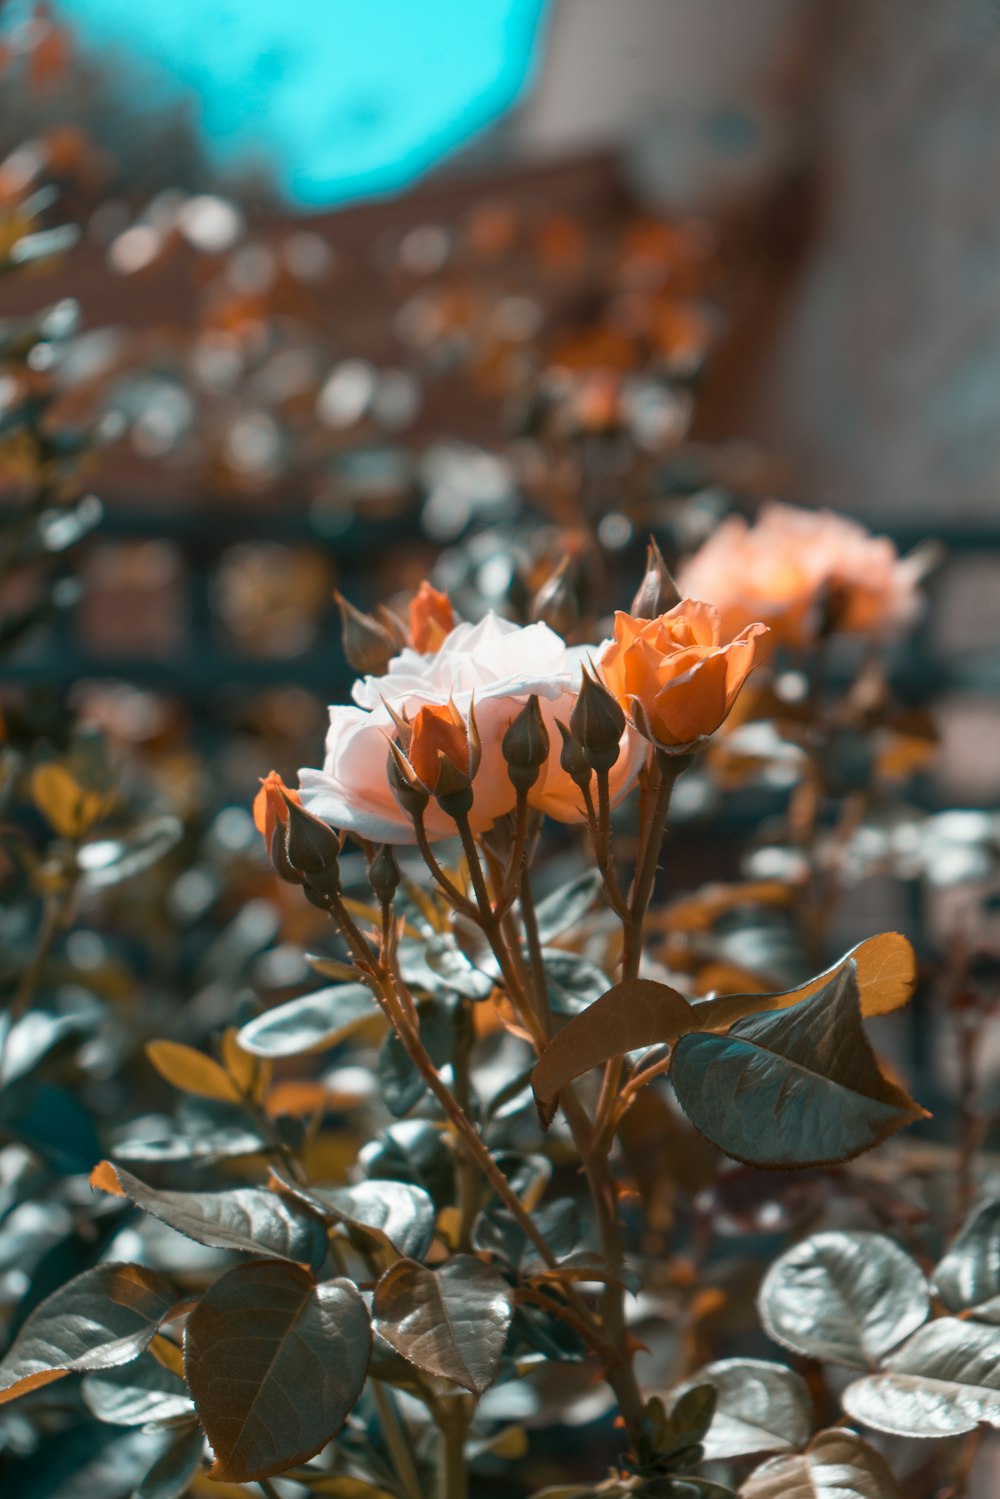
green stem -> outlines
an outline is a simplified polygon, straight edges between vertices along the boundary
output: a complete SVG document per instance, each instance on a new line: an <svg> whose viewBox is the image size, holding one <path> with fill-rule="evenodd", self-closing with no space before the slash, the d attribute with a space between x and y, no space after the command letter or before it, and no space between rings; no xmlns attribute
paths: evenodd
<svg viewBox="0 0 1000 1499"><path fill-rule="evenodd" d="M449 1413L449 1417L440 1427L442 1443L441 1486L441 1499L468 1499L468 1477L465 1456L465 1442L467 1426L467 1419L463 1410L460 1416L453 1412Z"/></svg>
<svg viewBox="0 0 1000 1499"><path fill-rule="evenodd" d="M401 1485L406 1499L422 1499L422 1488L412 1452L411 1443L398 1409L393 1393L377 1379L373 1379L368 1383L378 1410L383 1433L396 1475Z"/></svg>

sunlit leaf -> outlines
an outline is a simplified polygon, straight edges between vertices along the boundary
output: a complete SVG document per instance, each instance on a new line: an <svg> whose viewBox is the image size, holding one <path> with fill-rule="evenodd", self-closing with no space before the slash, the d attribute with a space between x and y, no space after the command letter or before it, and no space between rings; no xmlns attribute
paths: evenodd
<svg viewBox="0 0 1000 1499"><path fill-rule="evenodd" d="M371 1238L400 1256L420 1260L427 1253L433 1237L436 1215L434 1203L426 1191L409 1183L387 1180L383 1181L363 1181L347 1187L327 1189L310 1187L306 1198L334 1221Z"/></svg>
<svg viewBox="0 0 1000 1499"><path fill-rule="evenodd" d="M680 1037L674 1051L671 1075L677 1099L689 1119L713 1144L735 1159L764 1168L803 1167L847 1160L876 1144L923 1114L904 1090L884 1076L862 1026L853 962L849 962L809 998L790 1008L738 1021L727 1035L693 1032Z"/></svg>
<svg viewBox="0 0 1000 1499"><path fill-rule="evenodd" d="M772 1459L756 1470L740 1489L740 1499L900 1499L899 1490L890 1469L881 1455L854 1433L848 1430L832 1429L818 1434L803 1454L782 1456Z"/></svg>
<svg viewBox="0 0 1000 1499"><path fill-rule="evenodd" d="M545 945L578 923L586 914L593 904L601 887L602 879L599 870L591 869L543 899L538 903L536 912L539 938Z"/></svg>
<svg viewBox="0 0 1000 1499"><path fill-rule="evenodd" d="M883 1371L850 1384L841 1397L845 1410L854 1419L884 1432L918 1438L953 1436L972 1430L981 1423L1000 1428L1000 1337L995 1326L947 1317L930 1322L921 1328L883 1364Z"/></svg>
<svg viewBox="0 0 1000 1499"><path fill-rule="evenodd" d="M764 1328L774 1340L802 1355L855 1367L874 1367L884 1355L922 1324L931 1310L927 1284L916 1263L891 1240L879 1234L857 1231L828 1231L814 1235L789 1249L771 1266L761 1286L758 1305Z"/></svg>
<svg viewBox="0 0 1000 1499"><path fill-rule="evenodd" d="M376 1288L373 1312L378 1332L398 1353L421 1369L452 1381L480 1395L494 1380L501 1360L512 1315L510 1290L498 1272L469 1255L455 1255L438 1270L428 1269L411 1260L400 1260L382 1276Z"/></svg>
<svg viewBox="0 0 1000 1499"><path fill-rule="evenodd" d="M139 1265L103 1263L74 1278L42 1302L28 1318L0 1364L0 1404L62 1377L69 1372L109 1368L130 1362L143 1351L177 1298L172 1287L162 1275Z"/></svg>
<svg viewBox="0 0 1000 1499"><path fill-rule="evenodd" d="M577 1077L615 1056L656 1044L671 1043L698 1023L695 1010L679 992L666 985L649 980L633 979L617 984L587 1009L570 1020L554 1037L542 1053L532 1075L533 1088L540 1101L547 1102Z"/></svg>
<svg viewBox="0 0 1000 1499"><path fill-rule="evenodd" d="M351 1281L335 1280L318 1284L300 1267L277 1260L237 1266L215 1282L191 1313L185 1331L185 1376L216 1459L209 1475L218 1480L246 1482L280 1472L315 1455L341 1428L364 1385L371 1346L370 1321L365 1303Z"/></svg>
<svg viewBox="0 0 1000 1499"><path fill-rule="evenodd" d="M36 767L31 776L31 789L35 804L58 834L65 838L79 838L111 808L115 794L104 789L98 790L83 786L67 765L54 761Z"/></svg>
<svg viewBox="0 0 1000 1499"><path fill-rule="evenodd" d="M284 1258L319 1268L325 1260L328 1246L323 1224L307 1207L279 1193L257 1188L236 1188L225 1191L182 1192L154 1189L111 1161L103 1161L95 1168L90 1177L91 1186L118 1196L124 1196L161 1221L198 1242L210 1246Z"/></svg>
<svg viewBox="0 0 1000 1499"><path fill-rule="evenodd" d="M142 824L125 836L98 840L85 844L77 853L77 863L84 884L91 888L105 888L128 880L159 862L183 837L183 826L177 818L165 814Z"/></svg>
<svg viewBox="0 0 1000 1499"><path fill-rule="evenodd" d="M800 1377L785 1366L764 1360L732 1358L718 1361L700 1369L677 1393L706 1383L715 1387L717 1398L713 1419L702 1443L706 1460L714 1461L801 1448L807 1443L812 1430L812 1403L806 1386Z"/></svg>
<svg viewBox="0 0 1000 1499"><path fill-rule="evenodd" d="M241 1096L238 1089L223 1067L202 1052L183 1044L167 1040L157 1040L146 1043L146 1054L152 1064L164 1079L180 1090L200 1096L230 1102L241 1102Z"/></svg>
<svg viewBox="0 0 1000 1499"><path fill-rule="evenodd" d="M993 1200L983 1204L971 1214L951 1247L934 1272L933 1281L936 1291L949 1310L957 1313L973 1309L978 1320L1000 1321L1000 1200Z"/></svg>
<svg viewBox="0 0 1000 1499"><path fill-rule="evenodd" d="M82 1393L85 1404L97 1418L110 1424L130 1426L156 1422L173 1422L194 1412L191 1400L182 1379L147 1352L128 1365L87 1374L82 1383Z"/></svg>
<svg viewBox="0 0 1000 1499"><path fill-rule="evenodd" d="M257 1056L274 1058L294 1056L333 1047L379 1014L370 990L363 984L344 984L317 991L270 1009L241 1028L238 1034L239 1045Z"/></svg>
<svg viewBox="0 0 1000 1499"><path fill-rule="evenodd" d="M912 993L917 974L915 954L909 940L897 932L878 934L860 943L830 968L807 983L790 990L774 994L735 994L693 1001L699 1030L722 1031L746 1016L793 1007L814 995L853 961L855 968L862 1015L869 1017L889 1012L906 1004Z"/></svg>

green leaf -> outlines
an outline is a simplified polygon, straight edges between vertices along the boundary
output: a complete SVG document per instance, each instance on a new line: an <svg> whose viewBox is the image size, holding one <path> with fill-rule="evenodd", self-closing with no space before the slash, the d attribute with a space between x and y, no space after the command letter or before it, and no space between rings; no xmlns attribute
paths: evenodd
<svg viewBox="0 0 1000 1499"><path fill-rule="evenodd" d="M801 1355L856 1367L874 1367L883 1356L923 1323L931 1310L927 1284L917 1264L891 1240L875 1233L856 1231L828 1231L814 1235L789 1249L771 1266L760 1288L758 1307L765 1330L776 1341Z"/></svg>
<svg viewBox="0 0 1000 1499"><path fill-rule="evenodd" d="M119 1159L138 1162L155 1162L207 1161L236 1158L266 1151L270 1147L257 1121L245 1108L221 1100L201 1098L190 1095L181 1100L177 1113L177 1127L144 1137L139 1133L121 1138L114 1144L113 1153Z"/></svg>
<svg viewBox="0 0 1000 1499"><path fill-rule="evenodd" d="M677 990L651 980L631 979L616 985L588 1008L570 1020L543 1050L532 1075L534 1092L541 1103L547 1103L577 1077L615 1056L657 1044L674 1043L678 1037L698 1023L693 1007Z"/></svg>
<svg viewBox="0 0 1000 1499"><path fill-rule="evenodd" d="M28 1318L0 1364L0 1404L73 1372L114 1367L134 1360L151 1340L177 1298L171 1284L161 1275L140 1265L104 1263L77 1276L42 1302Z"/></svg>
<svg viewBox="0 0 1000 1499"><path fill-rule="evenodd" d="M231 1482L246 1482L280 1472L313 1456L339 1431L363 1389L371 1350L371 1329L367 1308L355 1286L345 1279L318 1283L297 1265L271 1260L237 1266L219 1279L202 1298L187 1321L184 1341L186 1378L215 1457L210 1477Z"/></svg>
<svg viewBox="0 0 1000 1499"><path fill-rule="evenodd" d="M994 1200L983 1204L970 1215L950 1249L935 1270L933 1277L934 1287L947 1308L956 1313L974 1309L978 1320L1000 1322L1000 1200Z"/></svg>
<svg viewBox="0 0 1000 1499"><path fill-rule="evenodd" d="M425 1371L450 1380L479 1396L494 1380L502 1357L512 1314L510 1289L499 1274L472 1256L455 1255L438 1270L430 1270L411 1260L400 1260L383 1275L376 1287L373 1312L378 1332L401 1356Z"/></svg>
<svg viewBox="0 0 1000 1499"><path fill-rule="evenodd" d="M854 962L847 963L813 996L789 1009L737 1022L727 1036L696 1032L682 1035L675 1047L671 1075L677 1099L688 1118L718 1149L747 1164L771 1169L813 1166L849 1160L924 1114L904 1090L884 1076L862 1026Z"/></svg>
<svg viewBox="0 0 1000 1499"><path fill-rule="evenodd" d="M945 1317L923 1325L883 1366L883 1371L850 1384L841 1397L845 1409L853 1419L887 1433L917 1438L937 1438L969 1432L981 1423L1000 1428L1000 1337L995 1326Z"/></svg>
<svg viewBox="0 0 1000 1499"><path fill-rule="evenodd" d="M85 886L89 888L106 888L131 879L152 866L173 849L183 836L183 826L177 818L165 814L139 826L126 836L92 841L82 845L77 855L77 863Z"/></svg>
<svg viewBox="0 0 1000 1499"><path fill-rule="evenodd" d="M129 1364L114 1369L91 1372L83 1378L81 1390L84 1402L98 1419L113 1425L138 1426L153 1422L161 1423L174 1422L193 1413L192 1402L183 1381L148 1352Z"/></svg>
<svg viewBox="0 0 1000 1499"><path fill-rule="evenodd" d="M756 1470L740 1489L740 1499L899 1499L899 1491L892 1474L881 1455L852 1431L832 1429L817 1434L804 1454L774 1458Z"/></svg>
<svg viewBox="0 0 1000 1499"><path fill-rule="evenodd" d="M379 1051L377 1067L381 1095L388 1109L397 1117L407 1114L427 1091L427 1085L395 1031L389 1031ZM421 1003L418 1008L419 1033L422 1042L436 1068L440 1070L451 1062L454 1049L454 1006L442 998L432 998Z"/></svg>
<svg viewBox="0 0 1000 1499"><path fill-rule="evenodd" d="M538 902L536 913L539 939L545 945L578 923L586 914L593 904L601 887L602 879L599 870L591 869Z"/></svg>
<svg viewBox="0 0 1000 1499"><path fill-rule="evenodd" d="M425 1120L408 1120L392 1125L375 1140L367 1143L359 1154L359 1162L370 1179L402 1181L421 1188L429 1194L437 1207L449 1206L454 1200L454 1160L441 1132Z"/></svg>
<svg viewBox="0 0 1000 1499"><path fill-rule="evenodd" d="M436 1216L434 1203L426 1191L409 1183L386 1180L382 1181L363 1181L348 1187L328 1189L310 1187L307 1194L292 1186L289 1190L303 1197L333 1221L343 1224L354 1233L366 1236L403 1258L422 1259L432 1243Z"/></svg>
<svg viewBox="0 0 1000 1499"><path fill-rule="evenodd" d="M320 1268L326 1258L328 1243L323 1223L305 1206L279 1193L257 1188L240 1188L216 1192L182 1192L156 1189L147 1185L120 1166L104 1160L91 1173L91 1186L132 1201L140 1208L195 1241L213 1247L278 1257Z"/></svg>
<svg viewBox="0 0 1000 1499"><path fill-rule="evenodd" d="M204 1433L196 1422L180 1426L168 1448L157 1460L135 1490L133 1499L179 1499L187 1493L201 1466L205 1445Z"/></svg>
<svg viewBox="0 0 1000 1499"><path fill-rule="evenodd" d="M862 1014L869 1017L893 1011L906 1003L911 996L916 979L916 958L910 941L899 933L891 932L876 935L856 946L829 969L809 981L790 990L769 994L735 994L694 1001L699 1030L721 1031L748 1016L795 1006L814 995L852 963L855 967Z"/></svg>
<svg viewBox="0 0 1000 1499"><path fill-rule="evenodd" d="M785 1366L765 1360L733 1358L718 1361L700 1369L677 1393L683 1392L698 1385L709 1384L716 1388L717 1401L711 1425L702 1440L705 1460L718 1461L801 1448L808 1442L812 1429L812 1404L807 1387L798 1375Z"/></svg>
<svg viewBox="0 0 1000 1499"><path fill-rule="evenodd" d="M548 947L542 954L547 983L549 1006L553 1013L566 1016L575 1016L594 1003L612 986L606 973L590 960L576 953Z"/></svg>
<svg viewBox="0 0 1000 1499"><path fill-rule="evenodd" d="M380 1015L368 986L356 983L339 985L317 991L275 1007L256 1017L239 1030L237 1038L240 1047L255 1055L270 1058L290 1057L327 1049L337 1045L361 1026Z"/></svg>

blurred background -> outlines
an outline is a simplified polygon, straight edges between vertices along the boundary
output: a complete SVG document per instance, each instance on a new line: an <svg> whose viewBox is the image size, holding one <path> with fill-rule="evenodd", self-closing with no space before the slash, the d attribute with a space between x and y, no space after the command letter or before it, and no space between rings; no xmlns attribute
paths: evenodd
<svg viewBox="0 0 1000 1499"><path fill-rule="evenodd" d="M237 853L255 844L247 807L262 772L318 763L328 705L350 691L331 592L338 587L360 608L401 601L429 574L470 618L493 606L517 614L570 548L577 588L613 604L631 598L651 530L674 562L709 534L721 515L771 496L850 512L908 549L933 536L944 550L931 583L933 615L890 659L893 691L916 723L936 703L937 756L915 754L916 785L858 854L858 877L837 921L841 947L881 925L949 932L957 881L995 882L1000 798L1000 422L1000 199L988 189L1000 148L1000 9L995 0L916 5L910 0L487 0L365 0L215 0L150 10L126 0L0 3L0 192L9 275L0 277L0 319L23 368L0 381L0 423L8 421L0 504L16 504L23 480L15 418L36 411L35 446L81 496L46 532L47 573L13 569L0 591L11 649L2 668L6 695L44 720L52 696L139 757L141 798L203 823L218 847ZM752 827L784 793L779 777L718 804L691 805L691 882L736 871L732 828ZM947 813L931 873L879 880L879 860L905 819ZM195 924L222 888L184 877L166 910Z"/></svg>

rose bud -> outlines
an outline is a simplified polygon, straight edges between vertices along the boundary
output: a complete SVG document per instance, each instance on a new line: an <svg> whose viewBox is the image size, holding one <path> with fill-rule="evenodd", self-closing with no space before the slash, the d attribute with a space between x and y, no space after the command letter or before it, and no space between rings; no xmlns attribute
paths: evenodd
<svg viewBox="0 0 1000 1499"><path fill-rule="evenodd" d="M534 785L549 755L550 739L542 718L537 694L532 694L523 709L512 721L504 735L501 746L503 756L507 764L510 780L517 790L527 792Z"/></svg>
<svg viewBox="0 0 1000 1499"><path fill-rule="evenodd" d="M560 766L564 773L581 789L586 789L592 780L593 772L582 746L573 736L568 726L560 720L556 720L564 744L560 756Z"/></svg>
<svg viewBox="0 0 1000 1499"><path fill-rule="evenodd" d="M538 591L532 603L531 618L544 623L564 637L572 630L579 616L579 611L574 582L571 576L569 558L564 558L557 569Z"/></svg>
<svg viewBox="0 0 1000 1499"><path fill-rule="evenodd" d="M371 863L368 873L372 889L381 904L385 906L390 905L401 880L401 872L392 845L382 844Z"/></svg>
<svg viewBox="0 0 1000 1499"><path fill-rule="evenodd" d="M609 771L619 758L621 738L626 728L625 714L613 695L584 669L582 673L582 685L570 718L570 729L574 738L582 748L586 760L592 769L599 772Z"/></svg>
<svg viewBox="0 0 1000 1499"><path fill-rule="evenodd" d="M755 661L756 639L767 632L765 624L751 624L732 641L722 645L719 614L711 605L686 599L665 614L651 621L636 620L620 611L616 616L614 637L603 653L599 665L606 685L629 714L638 731L662 751L672 754L692 753L723 723Z"/></svg>
<svg viewBox="0 0 1000 1499"><path fill-rule="evenodd" d="M399 646L394 634L387 625L374 617L359 610L337 591L334 596L341 614L343 649L349 664L354 670L364 675L381 676L385 674L390 660L398 653Z"/></svg>
<svg viewBox="0 0 1000 1499"><path fill-rule="evenodd" d="M481 750L474 711L471 706L467 725L453 702L440 705L425 705L419 708L409 728L409 743L405 756L398 745L392 746L392 758L409 793L414 790L435 798L444 811L453 818L467 814L472 804L472 781L480 764Z"/></svg>
<svg viewBox="0 0 1000 1499"><path fill-rule="evenodd" d="M430 794L419 782L402 749L396 741L390 741L386 765L386 775L391 790L396 800L407 815L414 818L419 817L425 810L430 799Z"/></svg>
<svg viewBox="0 0 1000 1499"><path fill-rule="evenodd" d="M413 649L423 654L430 654L438 650L457 622L453 607L447 594L434 588L429 581L424 580L409 606L409 618L410 636Z"/></svg>
<svg viewBox="0 0 1000 1499"><path fill-rule="evenodd" d="M629 611L632 617L638 619L654 619L680 603L680 594L655 539L651 535L647 548L646 571Z"/></svg>
<svg viewBox="0 0 1000 1499"><path fill-rule="evenodd" d="M273 770L265 777L260 779L260 788L253 802L253 817L256 828L263 835L267 848L271 848L276 825L286 826L288 822L288 800L301 806L301 798L299 793L286 787L280 775Z"/></svg>
<svg viewBox="0 0 1000 1499"><path fill-rule="evenodd" d="M305 876L307 885L333 895L339 892L339 860L341 849L341 838L329 825L289 799L286 803L289 815L285 848L290 866Z"/></svg>

